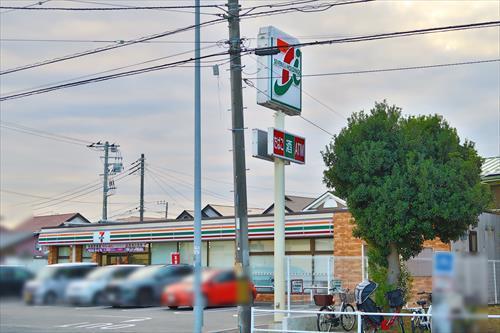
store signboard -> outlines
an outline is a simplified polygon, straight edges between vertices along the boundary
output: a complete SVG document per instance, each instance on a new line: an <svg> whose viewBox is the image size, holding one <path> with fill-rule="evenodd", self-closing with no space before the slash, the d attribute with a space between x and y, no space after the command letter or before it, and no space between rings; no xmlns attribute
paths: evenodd
<svg viewBox="0 0 500 333"><path fill-rule="evenodd" d="M291 287L291 293L294 294L303 294L304 292L304 283L303 279L292 279L291 281L290 279Z"/></svg>
<svg viewBox="0 0 500 333"><path fill-rule="evenodd" d="M93 243L98 244L106 243L110 243L111 239L110 238L110 232L108 231L95 231L97 232L93 232Z"/></svg>
<svg viewBox="0 0 500 333"><path fill-rule="evenodd" d="M302 54L300 49L294 45L299 44L299 40L287 34L272 26L269 26L260 28L257 42L258 48L278 48L276 54L259 56L257 60L258 73L257 80L257 103L271 109L281 111L290 116L300 115L302 107Z"/></svg>
<svg viewBox="0 0 500 333"><path fill-rule="evenodd" d="M171 255L171 264L180 264L180 253L178 252L172 252Z"/></svg>
<svg viewBox="0 0 500 333"><path fill-rule="evenodd" d="M268 154L272 156L290 161L295 163L304 164L305 162L305 138L283 131L273 128L268 128Z"/></svg>
<svg viewBox="0 0 500 333"><path fill-rule="evenodd" d="M138 253L147 252L147 243L124 243L122 244L96 244L86 245L87 252L94 253Z"/></svg>

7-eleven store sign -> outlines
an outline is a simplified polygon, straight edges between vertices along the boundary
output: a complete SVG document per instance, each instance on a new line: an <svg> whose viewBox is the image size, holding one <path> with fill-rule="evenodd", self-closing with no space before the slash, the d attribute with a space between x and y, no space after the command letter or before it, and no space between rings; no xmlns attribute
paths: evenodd
<svg viewBox="0 0 500 333"><path fill-rule="evenodd" d="M302 107L302 54L300 49L294 46L300 41L269 25L260 29L258 37L258 48L276 46L280 52L275 55L271 55L263 57L259 57L258 61L257 94L257 103L264 106L272 109L281 111L288 115L300 115Z"/></svg>

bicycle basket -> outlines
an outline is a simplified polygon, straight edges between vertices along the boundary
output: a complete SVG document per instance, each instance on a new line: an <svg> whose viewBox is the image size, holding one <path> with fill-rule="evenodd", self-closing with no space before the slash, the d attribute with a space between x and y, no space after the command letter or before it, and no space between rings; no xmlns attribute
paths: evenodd
<svg viewBox="0 0 500 333"><path fill-rule="evenodd" d="M397 290L390 291L386 293L386 297L389 303L389 306L395 308L404 306L405 303L402 290L400 289L395 289Z"/></svg>
<svg viewBox="0 0 500 333"><path fill-rule="evenodd" d="M318 306L329 306L333 304L334 304L333 295L325 294L319 294L313 296L315 304Z"/></svg>

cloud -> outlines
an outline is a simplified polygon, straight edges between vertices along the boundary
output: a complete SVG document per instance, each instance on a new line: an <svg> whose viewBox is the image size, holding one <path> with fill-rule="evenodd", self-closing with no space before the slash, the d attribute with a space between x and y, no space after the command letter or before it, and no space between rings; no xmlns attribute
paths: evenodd
<svg viewBox="0 0 500 333"><path fill-rule="evenodd" d="M147 214L160 216L156 200L169 200L172 213L192 208L193 138L193 67L172 69L78 87L1 103L2 119L56 133L92 141L107 140L120 144L124 163L128 165L144 153L152 169L167 168L184 174L166 171L158 177L161 187L149 175L146 180ZM338 133L352 112L371 108L374 102L385 98L402 107L407 114L441 113L458 131L461 137L475 141L480 154L484 156L498 155L498 136L496 124L499 110L499 64L495 63L436 69L357 75L304 78L304 90L311 96L303 95L303 115L332 133ZM319 39L370 34L493 20L500 7L499 2L481 1L396 2L389 1L336 7L324 13L297 13L242 20L241 29L247 46L254 47L259 26L273 25L306 41ZM497 58L500 52L498 27L368 42L304 48L304 74L431 64ZM102 168L98 153L84 148L1 129L1 188L50 197L98 179ZM0 34L2 38L125 40L189 25L195 21L192 15L159 11L98 13L24 12L18 11L2 15ZM219 78L213 76L211 67L202 68L203 177L204 203L224 202L232 198L232 172L230 96L229 72L227 64L221 66ZM132 46L1 77L0 89L2 93L68 79L194 49L191 43L149 43ZM249 206L265 207L273 201L273 164L251 158L251 129L273 127L273 112L256 104L256 91L248 86L244 88L246 161ZM306 165L291 165L286 168L287 192L315 196L326 190L322 182L323 164L320 153L331 137L298 117L288 117L285 122L288 131L306 136ZM105 43L3 42L0 49L1 65L4 69L106 45ZM132 176L117 184L117 192L110 200L110 210L118 214L134 208L138 198L138 177ZM2 193L0 206L5 223L13 224L20 221L33 207L17 204L37 199ZM92 204L66 202L47 208L45 212L64 212L77 210L93 219L99 219L101 194L97 191L76 200L96 202ZM202 28L202 39L206 41L227 40L227 23ZM244 77L255 77L255 58L243 56ZM164 41L191 42L195 37L192 31L161 39ZM158 64L192 57L188 54L144 65ZM226 50L216 46L202 51L207 54ZM337 111L328 110L322 103Z"/></svg>

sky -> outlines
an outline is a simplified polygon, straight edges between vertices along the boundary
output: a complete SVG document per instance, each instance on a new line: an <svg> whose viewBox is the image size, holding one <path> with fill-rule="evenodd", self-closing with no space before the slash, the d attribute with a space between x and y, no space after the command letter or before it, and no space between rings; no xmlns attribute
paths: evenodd
<svg viewBox="0 0 500 333"><path fill-rule="evenodd" d="M147 165L145 183L146 216L159 217L164 215L162 201L169 201L169 218L193 207L194 129L194 68L189 65L61 90L0 103L1 121L83 140L78 144L44 138L0 127L0 223L11 228L32 215L80 212L93 222L100 219L102 194L98 186L102 169L101 153L87 148L83 142L107 141L118 144L126 170L144 153ZM461 139L474 141L482 157L500 156L500 62L379 73L304 77L302 115L323 130L298 117L286 117L286 130L306 138L306 164L286 166L286 194L317 197L327 190L322 181L324 166L320 152L345 125L351 113L372 108L375 102L384 100L402 107L404 115L440 114L455 128ZM81 11L1 11L0 16L0 70L8 69L191 25L195 21L191 8L174 11L165 10ZM297 12L241 20L241 32L245 47L255 47L259 27L272 25L304 42L309 41L499 20L500 1L404 1L372 2L337 6L322 12ZM325 73L427 65L496 59L500 58L500 28L489 28L352 43L303 47L303 74ZM225 55L202 62L202 204L233 204L229 65ZM194 53L194 31L187 31L156 40L40 67L0 76L0 95L4 95L159 58L165 58L125 70L191 58ZM244 84L246 163L249 207L265 208L273 202L273 165L252 157L251 129L273 127L273 111L256 104L256 89ZM115 193L109 197L109 218L116 219L138 214L139 175L125 173L117 177ZM170 0L142 1L105 0L96 2L51 0L38 7L116 7L125 5L158 6L189 5L195 2ZM202 56L225 51L228 34L226 21L201 28ZM247 55L242 58L244 78L257 76L256 56ZM243 1L242 8L287 2L283 0ZM223 12L216 8L203 8L202 22L218 18L210 14ZM37 1L2 1L1 6L28 6ZM213 64L219 64L220 76L213 76ZM225 1L207 0L202 4L221 4Z"/></svg>

